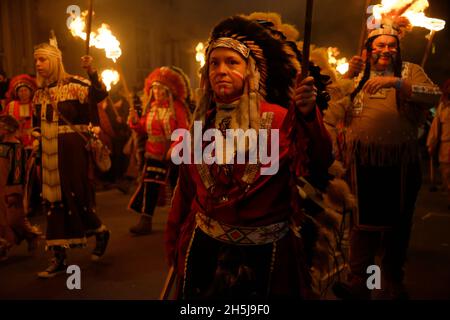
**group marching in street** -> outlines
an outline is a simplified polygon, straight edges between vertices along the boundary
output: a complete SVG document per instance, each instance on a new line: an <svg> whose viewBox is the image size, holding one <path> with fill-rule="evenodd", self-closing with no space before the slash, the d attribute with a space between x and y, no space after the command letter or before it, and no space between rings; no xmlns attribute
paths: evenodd
<svg viewBox="0 0 450 320"><path fill-rule="evenodd" d="M151 234L153 217L157 206L170 206L164 236L166 258L174 286L170 297L177 299L322 299L320 280L328 271L337 251L343 253L341 224L349 216L350 225L345 230L349 236L347 277L334 283L333 292L340 299L371 299L366 270L382 251L381 265L389 299L408 298L404 283L404 270L416 201L422 181L418 133L431 109L439 105L427 141L429 154L438 153L445 187L450 191L449 124L449 80L439 89L420 66L401 59L402 39L408 29L404 19L393 17L367 33L363 50L351 59L348 73L338 77L328 66L305 53L297 30L275 13L254 13L227 17L212 28L205 52L205 64L200 70L200 88L194 90L187 75L178 66L159 66L149 72L143 84L143 94L107 91L89 55L81 57L81 66L87 72L84 77L66 73L61 50L48 42L37 45L34 51L36 75L20 74L9 80L3 71L0 76L0 261L7 259L12 247L26 241L30 251L37 250L39 241L43 241L51 257L47 269L36 270L38 278L51 278L66 271L69 249L86 247L88 237L96 237L91 257L94 263L107 253L111 232L96 212L96 190L103 176L130 197L124 212L131 211L138 214L137 224L130 227L129 232L137 237ZM46 228L31 225L32 216L43 214L46 218ZM253 148L269 149L272 156L270 165L261 151L252 159ZM267 165L277 168L267 175ZM177 164L174 156L187 160ZM194 140L198 134L206 140Z"/></svg>

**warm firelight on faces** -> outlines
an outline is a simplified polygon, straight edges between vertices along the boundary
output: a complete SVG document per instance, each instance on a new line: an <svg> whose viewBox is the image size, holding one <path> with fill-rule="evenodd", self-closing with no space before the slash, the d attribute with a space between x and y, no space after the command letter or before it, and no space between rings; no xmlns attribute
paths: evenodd
<svg viewBox="0 0 450 320"><path fill-rule="evenodd" d="M241 96L243 92L245 74L247 66L246 62L241 55L232 49L222 48L216 48L211 52L208 63L209 73L209 80L217 100L224 103L232 102Z"/></svg>
<svg viewBox="0 0 450 320"><path fill-rule="evenodd" d="M36 72L41 76L44 78L48 78L50 74L50 62L48 58L44 55L36 54L35 57L35 62Z"/></svg>
<svg viewBox="0 0 450 320"><path fill-rule="evenodd" d="M398 47L397 39L395 37L387 35L381 35L374 40L372 46L372 64L378 69L385 69L391 65L396 56Z"/></svg>
<svg viewBox="0 0 450 320"><path fill-rule="evenodd" d="M152 93L154 98L156 102L160 102L164 101L168 99L167 88L163 85L157 82L152 85Z"/></svg>

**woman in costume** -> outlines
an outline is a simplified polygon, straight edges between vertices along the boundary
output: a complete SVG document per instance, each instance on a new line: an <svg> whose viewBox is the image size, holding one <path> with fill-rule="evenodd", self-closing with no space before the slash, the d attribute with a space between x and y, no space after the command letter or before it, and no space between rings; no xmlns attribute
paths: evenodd
<svg viewBox="0 0 450 320"><path fill-rule="evenodd" d="M130 232L137 235L143 235L152 233L152 217L159 198L163 196L165 188L171 174L170 170L176 170L169 163L172 132L178 128L189 128L189 106L186 102L190 100L190 87L187 78L179 68L162 66L156 69L148 75L145 81L145 104L142 116L138 117L136 111L131 110L129 124L141 137L146 135L145 152L145 162L139 184L129 204L129 208L140 214L139 222L134 226L130 228Z"/></svg>
<svg viewBox="0 0 450 320"><path fill-rule="evenodd" d="M53 252L54 256L47 269L37 274L42 278L49 278L66 271L66 248L83 247L88 243L86 237L96 235L96 245L90 258L95 261L104 255L109 240L110 232L97 216L95 206L94 166L91 154L87 149L85 140L90 134L91 129L88 125L99 126L97 103L108 97L106 89L100 82L97 73L92 65L92 56L82 56L82 67L88 72L89 80L66 73L62 61L62 54L59 49L46 43L35 46L34 56L37 75L37 83L39 88L36 92L33 101L36 111L35 123L41 132L42 166L42 192L47 220L46 242L49 249Z"/></svg>
<svg viewBox="0 0 450 320"><path fill-rule="evenodd" d="M168 263L174 267L177 278L177 297L189 299L232 298L313 298L310 270L303 248L304 244L298 232L305 218L301 210L293 209L291 202L293 196L291 184L289 128L284 125L288 107L295 102L294 113L301 129L298 138L301 145L298 167L301 175L317 183L333 161L329 136L322 122L320 112L316 105L316 91L313 78L309 77L300 82L296 77L299 70L297 58L282 37L274 36L262 21L253 21L238 15L224 20L213 29L206 52L206 63L202 71L202 85L203 93L193 119L202 124L203 132L208 129L218 129L225 137L228 129L254 129L257 133L261 129L268 131L267 150L278 148L280 156L271 162L279 168L268 175L261 174L265 166L260 161L235 164L236 157L242 154L248 155L255 140L249 139L233 153L226 150L222 155L231 155L231 162L218 158L217 153L211 155L215 162L186 163L180 164L180 174L167 224L165 238ZM272 137L279 131L279 140ZM258 137L256 142L263 143L262 137Z"/></svg>

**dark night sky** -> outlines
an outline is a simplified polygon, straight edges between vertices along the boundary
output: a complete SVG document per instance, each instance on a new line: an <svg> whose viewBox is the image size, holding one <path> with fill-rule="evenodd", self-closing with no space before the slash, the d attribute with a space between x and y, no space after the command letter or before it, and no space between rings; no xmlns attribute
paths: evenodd
<svg viewBox="0 0 450 320"><path fill-rule="evenodd" d="M136 0L123 1L111 0L94 0L96 14L94 24L103 21L111 24L112 29L122 43L123 54L122 63L125 69L134 65L137 54L134 34L137 25L147 26L164 32L166 38L182 41L185 52L191 52L194 60L193 48L198 41L205 41L212 27L223 18L235 14L257 11L274 11L281 14L284 22L296 25L299 30L303 29L305 0L280 0L276 1L264 0ZM339 48L342 56L349 58L356 53L363 16L365 0L315 0L312 42L319 46L334 46ZM75 4L87 9L88 0L35 0L39 2L37 15L39 23L38 32L38 41L44 41L48 36L48 30L55 29L69 69L74 68L73 72L81 72L73 67L83 49L82 40L74 40L69 34L65 26L67 16L65 12L68 5ZM435 40L435 54L430 57L425 69L432 79L439 84L450 76L450 24L445 29L437 33ZM403 59L420 64L426 45L426 29L416 28L404 38L402 50ZM425 12L428 16L444 19L450 22L450 0L429 0L430 8ZM98 59L102 60L100 52ZM380 2L376 0L372 3Z"/></svg>

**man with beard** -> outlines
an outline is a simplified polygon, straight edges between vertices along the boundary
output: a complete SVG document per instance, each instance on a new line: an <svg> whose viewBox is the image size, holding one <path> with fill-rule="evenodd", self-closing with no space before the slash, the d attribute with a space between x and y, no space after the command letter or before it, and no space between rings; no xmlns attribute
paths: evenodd
<svg viewBox="0 0 450 320"><path fill-rule="evenodd" d="M340 101L332 102L324 117L324 121L329 127L331 133L336 133L339 127L344 128L344 142L341 149L344 162L349 171L351 187L358 200L358 206L354 213L353 225L350 242L350 272L348 282L337 283L334 287L335 294L341 298L370 299L370 291L365 283L368 277L367 268L375 263L375 257L380 247L384 253L381 268L389 298L407 297L403 284L404 268L415 204L421 183L418 137L418 127L424 119L425 111L439 99L439 90L431 81L419 65L401 61L399 29L385 25L379 29L371 31L366 44L366 55L364 65L361 57L355 57L351 64L354 68L348 73L354 77Z"/></svg>

